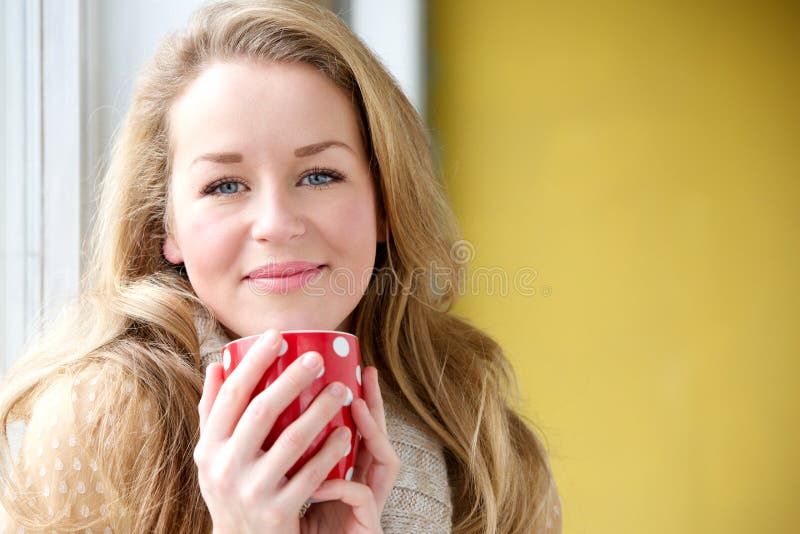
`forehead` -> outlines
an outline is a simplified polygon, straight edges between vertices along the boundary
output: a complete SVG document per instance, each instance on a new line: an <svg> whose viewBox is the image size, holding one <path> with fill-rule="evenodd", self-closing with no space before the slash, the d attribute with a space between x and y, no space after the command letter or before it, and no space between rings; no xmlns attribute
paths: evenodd
<svg viewBox="0 0 800 534"><path fill-rule="evenodd" d="M235 149L241 151L283 151L321 140L339 139L364 156L357 113L350 95L312 66L300 63L241 61L215 63L204 69L175 102L170 111L170 139L175 163L196 153L224 149Z"/></svg>

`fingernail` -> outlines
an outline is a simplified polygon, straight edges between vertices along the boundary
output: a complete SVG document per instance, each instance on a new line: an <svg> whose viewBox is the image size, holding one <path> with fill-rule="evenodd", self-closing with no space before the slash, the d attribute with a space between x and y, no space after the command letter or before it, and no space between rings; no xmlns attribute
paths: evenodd
<svg viewBox="0 0 800 534"><path fill-rule="evenodd" d="M268 330L261 336L260 341L265 346L269 347L273 347L277 345L279 341L280 336L277 330L272 329Z"/></svg>
<svg viewBox="0 0 800 534"><path fill-rule="evenodd" d="M337 431L336 439L338 439L342 441L349 440L351 432L349 428L347 427L340 427Z"/></svg>
<svg viewBox="0 0 800 534"><path fill-rule="evenodd" d="M319 354L311 352L304 355L301 362L303 366L309 369L315 369L321 362L321 358Z"/></svg>
<svg viewBox="0 0 800 534"><path fill-rule="evenodd" d="M337 382L333 385L331 389L331 393L336 397L341 397L344 395L345 389L343 385L342 384Z"/></svg>

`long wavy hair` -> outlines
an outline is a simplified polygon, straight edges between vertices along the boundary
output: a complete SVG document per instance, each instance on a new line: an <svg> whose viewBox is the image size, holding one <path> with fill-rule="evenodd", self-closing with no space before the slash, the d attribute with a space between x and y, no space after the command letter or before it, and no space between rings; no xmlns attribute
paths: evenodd
<svg viewBox="0 0 800 534"><path fill-rule="evenodd" d="M544 446L514 409L517 382L496 341L449 312L458 295L463 265L452 250L459 237L455 220L435 172L424 124L391 75L335 14L306 1L219 2L200 9L185 30L167 36L138 80L132 104L119 133L103 183L88 269L77 304L43 335L6 377L0 396L0 450L3 466L11 465L7 425L29 417L32 404L56 378L74 377L91 366L114 370L103 377L111 394L96 402L117 403L112 392L126 380L158 407L162 423L151 429L142 447L126 456L128 435L138 426L142 407L133 402L115 418L98 417L83 435L85 445L98 453L97 463L127 509L136 511L134 532L211 532L212 524L200 492L191 452L199 435L197 410L203 379L197 316L213 319L194 293L185 275L167 262L161 252L168 225L168 181L170 174L169 110L175 100L209 63L243 58L311 64L335 82L356 104L385 223L383 243L378 243L374 276L353 315L354 333L360 338L364 361L378 367L385 392L441 441L447 461L454 508L453 531L463 533L538 532L552 478ZM16 477L0 468L1 498L6 509L32 527L55 526L19 489Z"/></svg>

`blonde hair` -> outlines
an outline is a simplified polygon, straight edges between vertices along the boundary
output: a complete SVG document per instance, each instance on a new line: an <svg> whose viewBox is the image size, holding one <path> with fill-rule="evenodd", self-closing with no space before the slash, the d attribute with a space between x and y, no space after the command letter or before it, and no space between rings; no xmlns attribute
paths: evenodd
<svg viewBox="0 0 800 534"><path fill-rule="evenodd" d="M161 253L168 220L167 189L170 172L169 109L178 96L210 62L244 58L312 64L351 96L357 107L383 214L385 242L378 244L375 273L352 318L365 361L378 367L385 391L443 442L453 494L453 531L463 533L529 532L539 529L552 479L544 448L530 428L510 406L516 388L513 373L496 342L449 312L457 297L462 266L451 250L458 237L456 222L436 177L423 123L393 79L362 43L334 14L312 3L297 1L267 2L222 2L199 9L186 30L167 37L140 78L105 177L95 230L91 267L75 310L62 318L6 377L0 398L0 449L4 466L11 465L6 425L27 418L32 403L57 378L76 377L88 367L101 368L110 392L132 378L140 397L154 400L161 420L129 458L121 455L142 407L135 403L115 417L98 416L86 425L82 444L98 453L97 462L123 507L137 511L135 531L211 532L212 524L200 493L192 453L198 434L197 406L203 382L195 317L212 319L181 272L167 262ZM24 497L0 495L6 508L35 528L57 526ZM21 495L15 476L1 469L0 482L11 494ZM431 279L431 266L436 266L436 284ZM96 402L115 403L112 395ZM58 526L80 527L76 521Z"/></svg>

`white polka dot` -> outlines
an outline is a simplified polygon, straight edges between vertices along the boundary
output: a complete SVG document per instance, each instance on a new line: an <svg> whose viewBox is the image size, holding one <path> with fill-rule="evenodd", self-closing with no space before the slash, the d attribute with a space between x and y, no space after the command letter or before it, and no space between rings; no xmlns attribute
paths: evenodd
<svg viewBox="0 0 800 534"><path fill-rule="evenodd" d="M73 460L72 464L72 468L76 471L80 471L81 469L81 463L80 461L76 456Z"/></svg>
<svg viewBox="0 0 800 534"><path fill-rule="evenodd" d="M63 471L64 467L64 466L60 458L61 457L56 457L55 462L55 470L58 471Z"/></svg>
<svg viewBox="0 0 800 534"><path fill-rule="evenodd" d="M359 366L357 366L356 371L356 376L358 385L362 385L362 378L361 367Z"/></svg>
<svg viewBox="0 0 800 534"><path fill-rule="evenodd" d="M91 528L89 527L87 527L84 532L84 534L93 534L93 532Z"/></svg>
<svg viewBox="0 0 800 534"><path fill-rule="evenodd" d="M349 354L350 348L348 343L346 339L341 336L337 336L333 342L333 348L336 354L341 357L345 357Z"/></svg>
<svg viewBox="0 0 800 534"><path fill-rule="evenodd" d="M39 446L37 450L37 453L36 453L38 457L42 457L43 453L43 447Z"/></svg>
<svg viewBox="0 0 800 534"><path fill-rule="evenodd" d="M100 512L101 516L105 517L108 516L108 507L105 503L100 506ZM108 529L107 527L106 532L110 532L110 531L109 527Z"/></svg>
<svg viewBox="0 0 800 534"><path fill-rule="evenodd" d="M349 482L352 478L354 473L354 467L351 466L347 471L345 476L345 480Z"/></svg>
<svg viewBox="0 0 800 534"><path fill-rule="evenodd" d="M43 488L42 495L45 497L49 497L50 493L50 488L48 484L45 484Z"/></svg>
<svg viewBox="0 0 800 534"><path fill-rule="evenodd" d="M96 398L96 392L94 391L90 391L88 398L90 402L94 402Z"/></svg>
<svg viewBox="0 0 800 534"><path fill-rule="evenodd" d="M349 441L348 440L348 445L346 450L343 455L343 457L345 457L349 455L352 450L352 443Z"/></svg>
<svg viewBox="0 0 800 534"><path fill-rule="evenodd" d="M93 386L97 384L98 380L98 377L94 377L90 380L89 384Z"/></svg>
<svg viewBox="0 0 800 534"><path fill-rule="evenodd" d="M95 472L99 469L95 460L91 460L89 465L90 469Z"/></svg>
<svg viewBox="0 0 800 534"><path fill-rule="evenodd" d="M64 494L66 494L68 489L65 481L61 481L59 484L59 493Z"/></svg>
<svg viewBox="0 0 800 534"><path fill-rule="evenodd" d="M288 344L286 340L284 340L286 339L282 340L281 346L279 351L278 356L283 356L288 350Z"/></svg>
<svg viewBox="0 0 800 534"><path fill-rule="evenodd" d="M46 472L46 468L44 466L40 466L39 473L40 477L41 477L45 476Z"/></svg>
<svg viewBox="0 0 800 534"><path fill-rule="evenodd" d="M85 494L86 490L85 483L84 485L83 481L78 481L76 488L77 492L82 495Z"/></svg>
<svg viewBox="0 0 800 534"><path fill-rule="evenodd" d="M51 446L54 450L55 449L59 448L60 443L57 437L53 437L52 441L51 442Z"/></svg>
<svg viewBox="0 0 800 534"><path fill-rule="evenodd" d="M129 394L133 392L134 388L134 384L131 380L126 380L124 383L124 387L125 391Z"/></svg>
<svg viewBox="0 0 800 534"><path fill-rule="evenodd" d="M70 447L75 447L77 442L76 438L74 435L70 435L68 439L68 443Z"/></svg>
<svg viewBox="0 0 800 534"><path fill-rule="evenodd" d="M77 401L77 392L73 390L71 394L71 399L73 402Z"/></svg>
<svg viewBox="0 0 800 534"><path fill-rule="evenodd" d="M87 505L83 505L81 508L81 515L85 518L89 516L90 512L89 508Z"/></svg>
<svg viewBox="0 0 800 534"><path fill-rule="evenodd" d="M105 493L104 492L104 489L102 483L103 482L97 482L96 485L95 489L96 493L101 494Z"/></svg>
<svg viewBox="0 0 800 534"><path fill-rule="evenodd" d="M231 356L229 350L226 348L223 352L223 366L225 370L228 370L231 364Z"/></svg>
<svg viewBox="0 0 800 534"><path fill-rule="evenodd" d="M112 534L113 531L112 531L110 527L106 527L104 530L104 534Z"/></svg>
<svg viewBox="0 0 800 534"><path fill-rule="evenodd" d="M316 378L317 379L321 378L325 373L325 367L323 366L320 370Z"/></svg>
<svg viewBox="0 0 800 534"><path fill-rule="evenodd" d="M29 474L26 478L25 483L25 488L27 489L31 487L32 483L32 481L30 476Z"/></svg>
<svg viewBox="0 0 800 534"><path fill-rule="evenodd" d="M347 396L345 401L343 405L346 406L350 406L353 400L353 395L352 390L348 387L346 388L347 392Z"/></svg>

